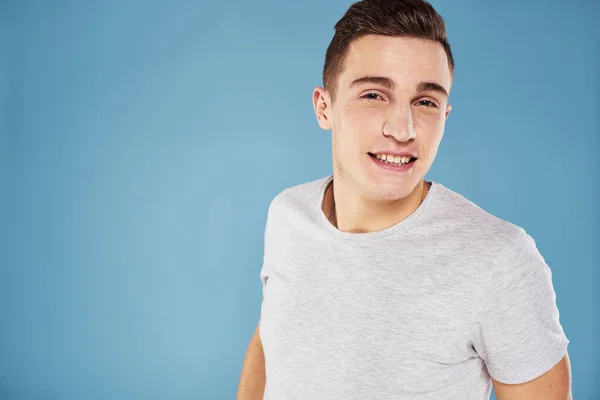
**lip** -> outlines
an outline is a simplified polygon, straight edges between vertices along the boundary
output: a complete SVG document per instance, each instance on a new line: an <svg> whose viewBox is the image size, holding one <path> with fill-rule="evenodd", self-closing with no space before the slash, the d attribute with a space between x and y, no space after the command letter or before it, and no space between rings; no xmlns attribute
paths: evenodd
<svg viewBox="0 0 600 400"><path fill-rule="evenodd" d="M369 154L374 156L377 154L383 154L395 156L409 156L416 159L417 157L416 153L408 151L399 152L391 151L387 151L383 150L385 151L380 151L370 152Z"/></svg>
<svg viewBox="0 0 600 400"><path fill-rule="evenodd" d="M376 157L369 155L369 160L370 158L375 165L385 170L399 172L408 172L412 170L415 164L418 160L416 158L408 164L403 165L389 164L384 163L377 159ZM389 154L388 152L383 154ZM408 153L403 155L409 155Z"/></svg>

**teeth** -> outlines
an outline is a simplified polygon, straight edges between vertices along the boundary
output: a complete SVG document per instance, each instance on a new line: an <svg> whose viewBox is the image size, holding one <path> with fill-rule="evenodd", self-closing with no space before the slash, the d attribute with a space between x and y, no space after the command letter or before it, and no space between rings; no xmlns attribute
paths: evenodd
<svg viewBox="0 0 600 400"><path fill-rule="evenodd" d="M390 163L399 164L404 164L408 163L411 159L411 157L409 156L394 156L386 154L375 154L376 158L382 161L382 162L390 164Z"/></svg>

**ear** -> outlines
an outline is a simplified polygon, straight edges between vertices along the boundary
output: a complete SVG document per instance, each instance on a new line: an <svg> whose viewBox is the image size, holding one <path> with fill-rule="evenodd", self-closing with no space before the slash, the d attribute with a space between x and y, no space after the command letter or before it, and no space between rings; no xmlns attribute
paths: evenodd
<svg viewBox="0 0 600 400"><path fill-rule="evenodd" d="M445 120L447 120L451 110L452 110L452 106L449 104L447 104L445 116Z"/></svg>
<svg viewBox="0 0 600 400"><path fill-rule="evenodd" d="M313 105L317 120L320 127L325 130L331 130L331 114L330 97L324 88L320 87L316 87L313 92Z"/></svg>

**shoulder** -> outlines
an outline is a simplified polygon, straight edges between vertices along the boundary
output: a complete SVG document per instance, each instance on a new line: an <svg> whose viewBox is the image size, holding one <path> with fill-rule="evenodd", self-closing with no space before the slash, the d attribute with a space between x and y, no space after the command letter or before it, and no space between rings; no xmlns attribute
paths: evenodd
<svg viewBox="0 0 600 400"><path fill-rule="evenodd" d="M498 260L516 251L535 253L536 247L533 238L527 233L523 227L513 222L495 215L461 194L438 183L438 191L433 212L437 217L442 231L454 237L473 252L479 255Z"/></svg>
<svg viewBox="0 0 600 400"><path fill-rule="evenodd" d="M314 180L294 185L283 189L273 198L269 206L269 218L276 218L284 214L289 214L290 212L299 213L310 213L314 208L318 208L320 198L327 183L328 183L332 177L328 176Z"/></svg>

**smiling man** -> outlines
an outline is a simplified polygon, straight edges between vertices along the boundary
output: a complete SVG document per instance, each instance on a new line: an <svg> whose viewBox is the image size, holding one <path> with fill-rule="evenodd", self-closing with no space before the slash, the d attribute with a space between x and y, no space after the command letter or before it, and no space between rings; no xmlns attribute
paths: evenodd
<svg viewBox="0 0 600 400"><path fill-rule="evenodd" d="M260 275L264 287L261 317L245 358L237 399L283 400L488 399L493 386L499 400L570 399L571 379L567 347L569 342L560 323L551 272L530 236L520 227L490 214L449 188L425 179L437 153L451 109L449 99L453 78L454 62L441 16L424 0L364 0L352 5L336 26L335 34L327 51L323 75L324 87L315 88L312 101L320 128L331 131L333 175L283 190L271 203L266 224L264 261Z"/></svg>

